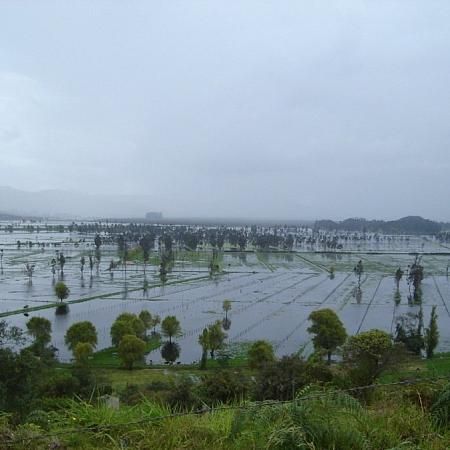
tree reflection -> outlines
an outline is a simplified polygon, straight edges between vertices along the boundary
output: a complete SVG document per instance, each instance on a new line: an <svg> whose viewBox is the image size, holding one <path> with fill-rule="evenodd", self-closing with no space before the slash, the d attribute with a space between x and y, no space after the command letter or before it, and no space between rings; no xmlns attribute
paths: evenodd
<svg viewBox="0 0 450 450"><path fill-rule="evenodd" d="M161 349L161 355L164 360L168 363L172 363L174 362L179 358L180 354L180 347L178 343L172 342L166 341L168 342L165 342Z"/></svg>
<svg viewBox="0 0 450 450"><path fill-rule="evenodd" d="M222 322L222 326L224 330L229 330L231 326L231 322L232 323L230 319L226 318L224 318Z"/></svg>

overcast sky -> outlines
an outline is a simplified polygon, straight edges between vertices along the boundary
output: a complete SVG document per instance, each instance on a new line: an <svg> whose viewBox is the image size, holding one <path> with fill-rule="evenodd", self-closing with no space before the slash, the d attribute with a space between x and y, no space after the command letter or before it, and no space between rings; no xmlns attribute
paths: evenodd
<svg viewBox="0 0 450 450"><path fill-rule="evenodd" d="M98 1L42 1L0 0L0 184L26 190L61 189L100 194L108 193L150 195L155 201L148 209L161 209L167 215L287 218L343 218L349 216L391 218L417 214L436 219L450 219L450 1L350 1L230 1Z"/></svg>

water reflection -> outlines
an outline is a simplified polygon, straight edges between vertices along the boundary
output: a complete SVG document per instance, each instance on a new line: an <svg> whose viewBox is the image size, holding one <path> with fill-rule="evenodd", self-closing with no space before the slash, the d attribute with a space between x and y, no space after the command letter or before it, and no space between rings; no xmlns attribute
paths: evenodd
<svg viewBox="0 0 450 450"><path fill-rule="evenodd" d="M231 326L231 322L232 323L230 319L226 318L222 320L222 326L224 330L229 330Z"/></svg>
<svg viewBox="0 0 450 450"><path fill-rule="evenodd" d="M166 363L172 364L173 363L179 358L180 354L180 347L178 343L172 342L166 341L168 342L165 342L161 349L161 354L162 358L166 361Z"/></svg>

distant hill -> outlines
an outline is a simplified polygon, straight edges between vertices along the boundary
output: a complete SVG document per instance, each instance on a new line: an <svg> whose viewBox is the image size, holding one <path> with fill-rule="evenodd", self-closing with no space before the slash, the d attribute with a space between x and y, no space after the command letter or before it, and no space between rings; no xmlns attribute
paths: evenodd
<svg viewBox="0 0 450 450"><path fill-rule="evenodd" d="M3 220L12 220L26 216L70 218L71 219L81 218L120 217L143 217L146 211L154 209L161 209L161 202L149 196L109 195L99 195L70 191L59 190L25 191L8 187L0 187L0 207L4 214L11 217Z"/></svg>
<svg viewBox="0 0 450 450"><path fill-rule="evenodd" d="M329 230L368 232L378 232L388 234L435 234L442 230L443 224L417 216L407 216L393 221L371 220L367 220L363 218L351 218L338 222L330 220L319 220L315 222L315 228Z"/></svg>
<svg viewBox="0 0 450 450"><path fill-rule="evenodd" d="M15 221L17 220L21 220L25 217L23 216L16 215L0 212L0 220L4 221L8 220Z"/></svg>

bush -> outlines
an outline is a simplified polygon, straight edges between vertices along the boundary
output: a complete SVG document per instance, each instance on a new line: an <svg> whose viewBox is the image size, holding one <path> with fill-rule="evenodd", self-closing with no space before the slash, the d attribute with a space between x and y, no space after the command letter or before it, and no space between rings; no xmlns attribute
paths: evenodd
<svg viewBox="0 0 450 450"><path fill-rule="evenodd" d="M42 396L47 397L65 397L72 396L78 393L80 389L80 383L79 379L75 377L69 372L55 372L50 378L46 378L45 383L41 385L40 391Z"/></svg>
<svg viewBox="0 0 450 450"><path fill-rule="evenodd" d="M195 384L193 380L189 377L185 376L175 382L167 397L167 402L173 409L178 410L189 410L198 408L200 404L199 398L195 390Z"/></svg>
<svg viewBox="0 0 450 450"><path fill-rule="evenodd" d="M202 401L208 404L227 403L239 401L245 399L249 390L249 381L241 372L232 370L219 370L208 376L204 377L198 388Z"/></svg>
<svg viewBox="0 0 450 450"><path fill-rule="evenodd" d="M254 390L254 396L256 400L265 400L269 399L280 400L286 400L291 399L295 396L295 392L309 382L305 377L307 365L305 361L296 355L285 356L280 360L268 365L264 366L258 373Z"/></svg>

